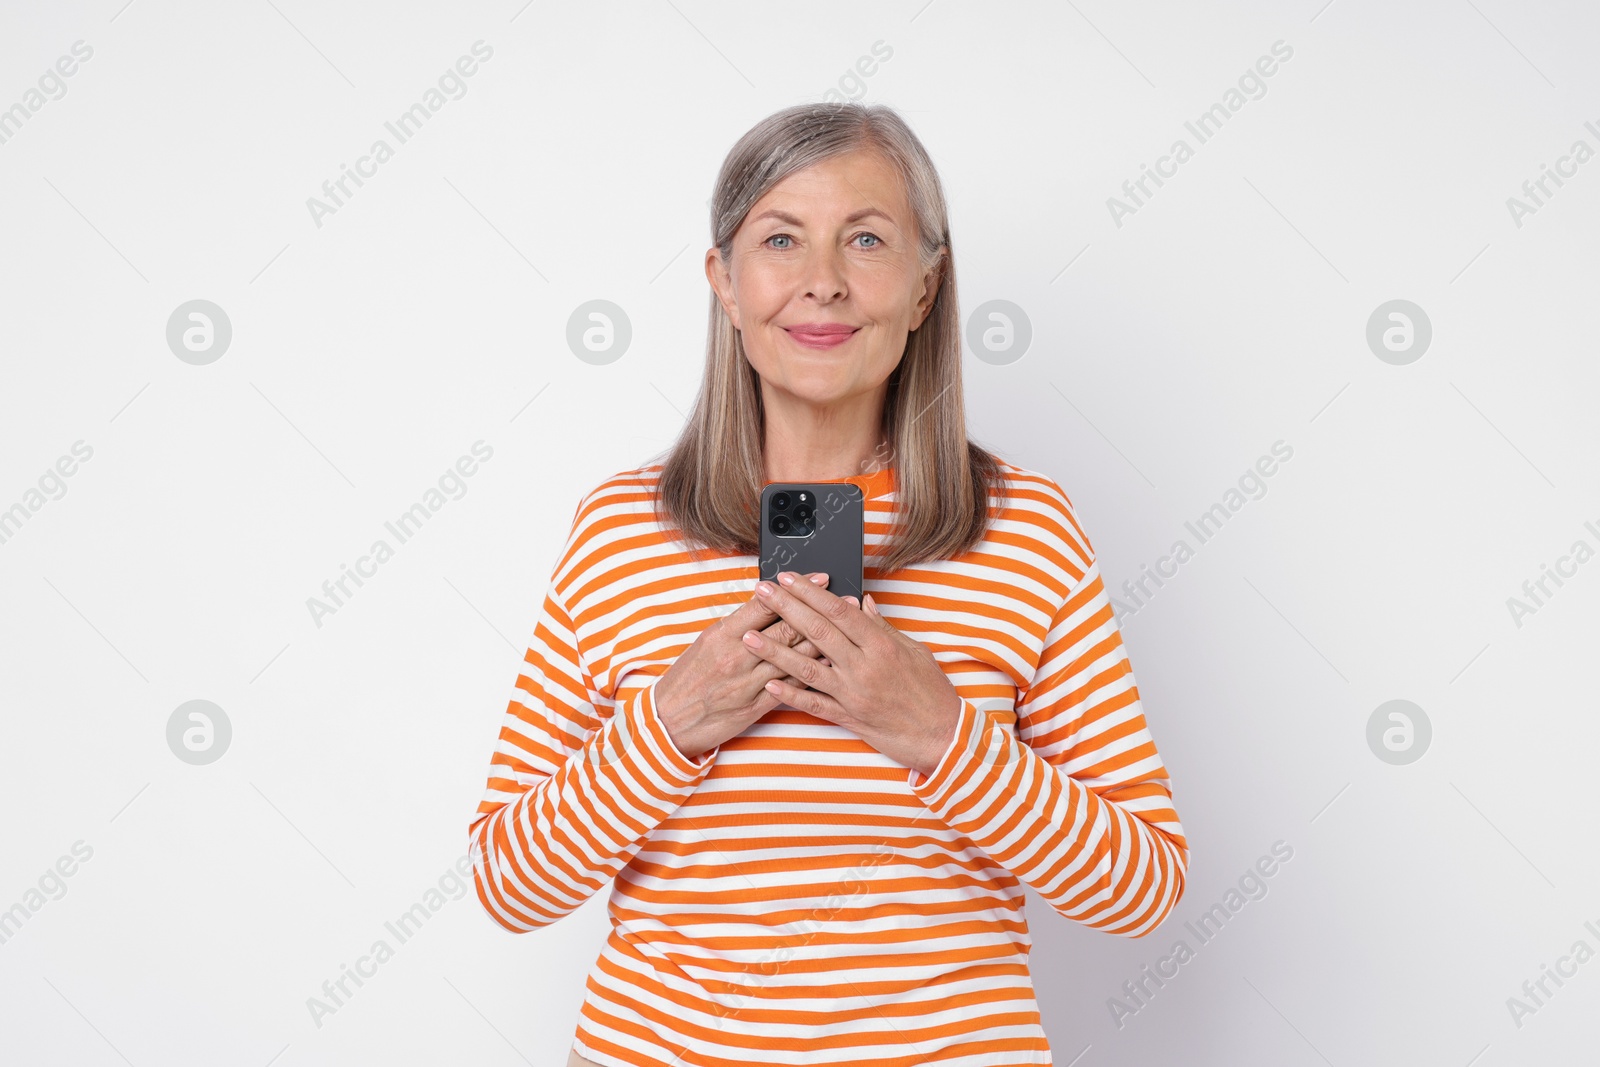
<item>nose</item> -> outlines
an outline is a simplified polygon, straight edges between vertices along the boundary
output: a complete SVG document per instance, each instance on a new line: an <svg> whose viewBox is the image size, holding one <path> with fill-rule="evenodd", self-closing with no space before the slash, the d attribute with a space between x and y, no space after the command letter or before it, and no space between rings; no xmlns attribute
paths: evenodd
<svg viewBox="0 0 1600 1067"><path fill-rule="evenodd" d="M829 302L843 297L848 293L843 269L844 261L842 250L831 246L821 245L816 247L808 254L805 264L804 282L807 294L823 302Z"/></svg>

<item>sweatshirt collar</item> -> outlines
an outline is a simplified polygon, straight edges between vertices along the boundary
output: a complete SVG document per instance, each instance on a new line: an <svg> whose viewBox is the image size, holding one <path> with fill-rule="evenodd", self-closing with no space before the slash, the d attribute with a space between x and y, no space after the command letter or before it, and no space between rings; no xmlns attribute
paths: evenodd
<svg viewBox="0 0 1600 1067"><path fill-rule="evenodd" d="M887 495L893 491L895 485L894 468L888 464L876 470L842 479L856 485L862 489L866 500L875 500Z"/></svg>

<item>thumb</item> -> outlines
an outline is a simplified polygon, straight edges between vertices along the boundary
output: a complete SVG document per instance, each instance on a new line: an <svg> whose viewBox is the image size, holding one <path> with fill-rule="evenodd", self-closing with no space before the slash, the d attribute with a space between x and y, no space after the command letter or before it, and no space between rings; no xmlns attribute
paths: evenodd
<svg viewBox="0 0 1600 1067"><path fill-rule="evenodd" d="M867 594L863 601L862 608L863 612L876 623L879 628L891 636L897 637L901 634L896 626L882 614L876 601L872 598L871 594Z"/></svg>

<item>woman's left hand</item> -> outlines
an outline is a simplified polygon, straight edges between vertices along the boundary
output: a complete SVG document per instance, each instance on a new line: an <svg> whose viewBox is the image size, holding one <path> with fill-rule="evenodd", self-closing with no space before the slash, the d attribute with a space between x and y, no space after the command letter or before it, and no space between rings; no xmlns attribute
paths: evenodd
<svg viewBox="0 0 1600 1067"><path fill-rule="evenodd" d="M787 570L778 575L779 586L759 581L756 590L780 616L821 650L823 659L812 658L750 630L742 637L748 649L811 687L805 690L776 679L767 688L786 704L851 730L880 752L926 776L931 774L951 743L962 706L960 697L928 647L902 633L880 614L869 593L860 607L853 597L841 598Z"/></svg>

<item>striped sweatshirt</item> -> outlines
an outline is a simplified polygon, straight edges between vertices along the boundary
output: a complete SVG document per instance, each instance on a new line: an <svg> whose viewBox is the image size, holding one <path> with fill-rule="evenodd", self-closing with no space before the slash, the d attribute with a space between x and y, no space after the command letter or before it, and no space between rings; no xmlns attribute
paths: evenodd
<svg viewBox="0 0 1600 1067"><path fill-rule="evenodd" d="M849 479L866 493L864 585L887 620L930 649L963 700L950 744L930 776L891 760L846 729L781 703L737 736L691 760L675 746L652 702L653 684L705 627L752 597L756 556L689 552L657 523L651 498L659 463L614 475L581 498L498 730L485 792L468 828L477 895L489 915L510 932L529 932L556 922L612 882L607 906L612 928L588 974L572 1050L606 1067L745 1067L756 1064L844 1067L1001 1067L1052 1062L1031 979L1024 882L1065 918L1111 934L1138 937L1157 927L1183 894L1189 850L1091 545L1069 499L1053 479L1002 460L1003 492L990 491L991 529L965 554L881 574L872 564L896 514L893 467Z"/></svg>

